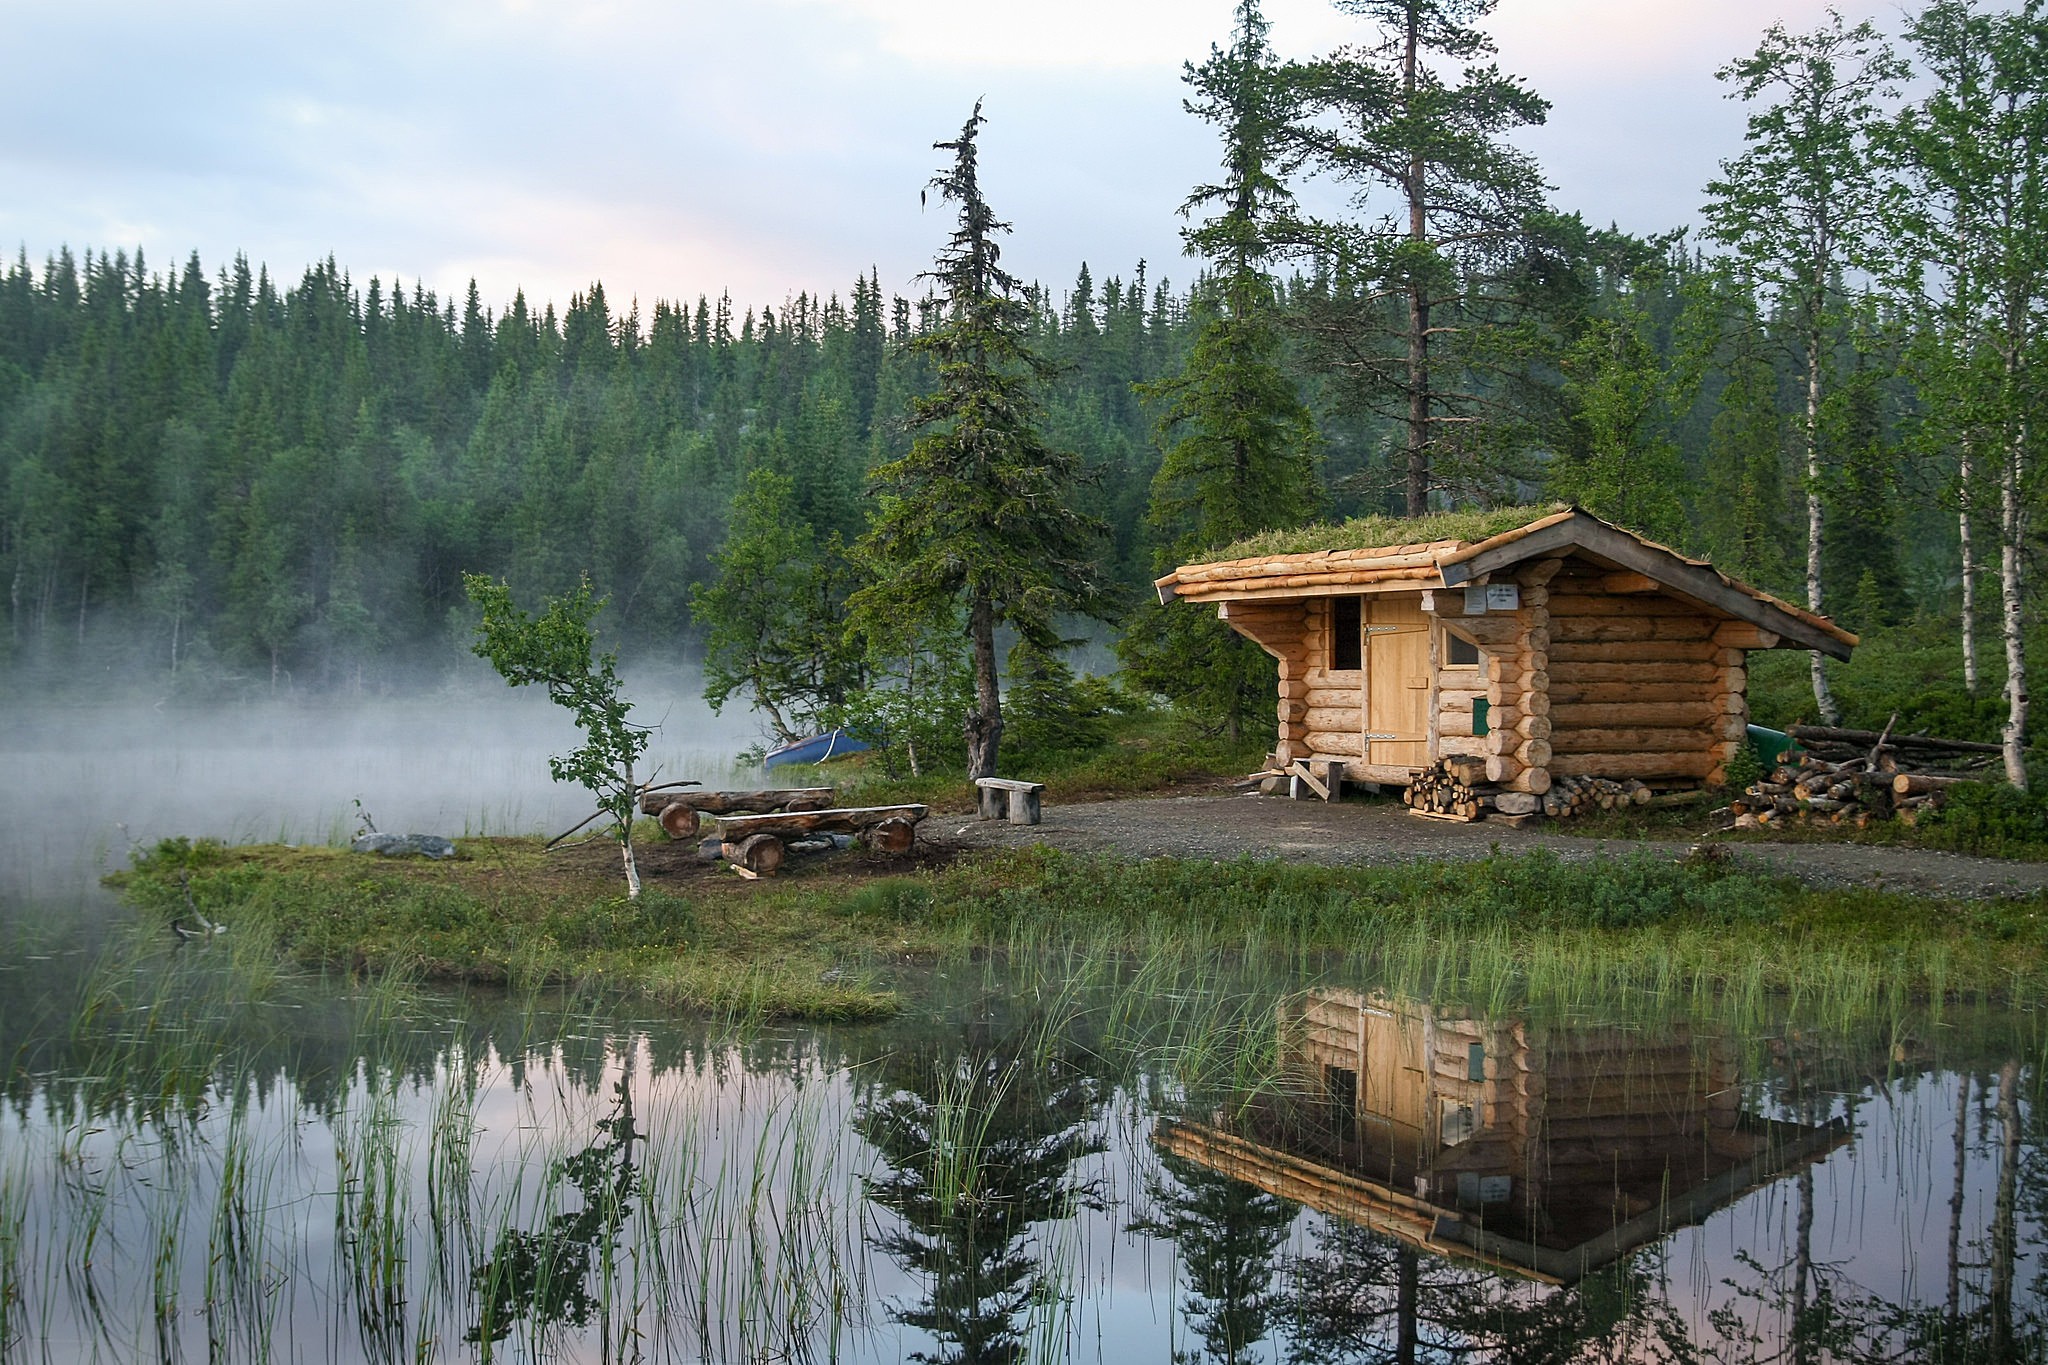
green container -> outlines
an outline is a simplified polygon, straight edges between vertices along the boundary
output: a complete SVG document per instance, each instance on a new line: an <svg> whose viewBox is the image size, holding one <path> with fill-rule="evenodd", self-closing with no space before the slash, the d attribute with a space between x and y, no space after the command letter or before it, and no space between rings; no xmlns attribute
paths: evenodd
<svg viewBox="0 0 2048 1365"><path fill-rule="evenodd" d="M1751 724L1747 728L1747 742L1766 769L1778 766L1778 754L1790 751L1795 754L1803 752L1802 747L1786 733Z"/></svg>

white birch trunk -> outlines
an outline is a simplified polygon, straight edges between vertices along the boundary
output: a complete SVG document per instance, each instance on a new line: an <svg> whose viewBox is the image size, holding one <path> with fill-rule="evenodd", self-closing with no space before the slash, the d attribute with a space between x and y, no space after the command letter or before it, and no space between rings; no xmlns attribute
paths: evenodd
<svg viewBox="0 0 2048 1365"><path fill-rule="evenodd" d="M2000 581L2003 631L2007 677L2008 716L2002 736L2007 779L2016 789L2027 789L2024 750L2029 706L2022 625L2023 553L2027 521L2021 490L2024 468L2025 430L2023 426L2001 468L2001 520Z"/></svg>
<svg viewBox="0 0 2048 1365"><path fill-rule="evenodd" d="M1977 566L1974 552L1971 481L1974 475L1972 449L1966 436L1961 450L1959 478L1959 530L1962 601L1961 612L1961 640L1966 691L1974 697L1979 690L1980 674L1975 627Z"/></svg>
<svg viewBox="0 0 2048 1365"><path fill-rule="evenodd" d="M637 899L641 892L642 886L639 876L630 834L621 840L622 859L628 888L629 898Z"/></svg>
<svg viewBox="0 0 2048 1365"><path fill-rule="evenodd" d="M1812 310L1806 353L1807 382L1805 434L1806 456L1806 493L1808 528L1806 583L1808 609L1822 615L1822 556L1824 531L1819 440L1821 389L1820 365L1823 339L1819 307ZM1833 699L1825 673L1823 656L1818 650L1810 653L1811 684L1820 720L1828 727L1840 724L1840 710Z"/></svg>

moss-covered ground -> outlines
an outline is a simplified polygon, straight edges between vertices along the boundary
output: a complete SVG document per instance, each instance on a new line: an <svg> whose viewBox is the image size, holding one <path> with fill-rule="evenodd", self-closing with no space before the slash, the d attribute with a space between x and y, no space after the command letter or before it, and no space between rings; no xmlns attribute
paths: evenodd
<svg viewBox="0 0 2048 1365"><path fill-rule="evenodd" d="M475 839L451 862L386 861L331 848L164 843L114 880L143 912L169 922L206 919L270 942L282 958L312 969L373 973L403 971L438 980L610 989L658 1005L724 1013L835 1019L875 1018L898 1009L897 967L957 952L1071 950L1145 954L1265 955L1327 965L1332 957L1389 984L1460 994L1491 1005L1642 995L1781 997L1827 1012L1854 1011L1885 1002L1973 999L2032 1005L2048 983L2048 901L1944 902L1880 891L1811 889L1711 860L1678 865L1646 856L1576 862L1545 853L1367 868L1078 857L1038 848L960 857L873 858L856 851L792 863L789 875L748 883L669 844L646 849L647 891L635 901L624 896L614 844L546 854L535 839Z"/></svg>

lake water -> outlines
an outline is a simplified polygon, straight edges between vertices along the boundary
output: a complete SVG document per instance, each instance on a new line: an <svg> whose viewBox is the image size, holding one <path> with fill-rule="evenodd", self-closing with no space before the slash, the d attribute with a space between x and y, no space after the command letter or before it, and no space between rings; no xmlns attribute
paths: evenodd
<svg viewBox="0 0 2048 1365"><path fill-rule="evenodd" d="M1208 1360L2038 1360L2043 1336L2042 1033L2032 1012L1957 1012L1793 1029L1661 1016L1629 1000L1567 1014L1484 1010L1387 993L1342 960L1282 971L1253 962L982 958L898 969L910 1009L881 1026L816 1028L650 1017L584 1003L291 976L226 935L180 946L140 934L95 878L130 846L172 833L324 842L353 832L359 800L381 828L455 834L566 828L585 804L547 784L542 756L568 736L546 709L503 697L329 710L274 708L200 719L152 713L15 717L0 740L0 1053L9 1059L0 1124L0 1347L8 1360ZM657 750L669 776L717 776L749 735L675 703Z"/></svg>

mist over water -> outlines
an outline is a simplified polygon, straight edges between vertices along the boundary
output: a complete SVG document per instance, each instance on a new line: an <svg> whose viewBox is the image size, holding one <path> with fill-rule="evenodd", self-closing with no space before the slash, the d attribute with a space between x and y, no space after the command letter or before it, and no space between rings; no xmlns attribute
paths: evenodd
<svg viewBox="0 0 2048 1365"><path fill-rule="evenodd" d="M125 864L129 851L167 837L214 838L229 842L343 842L357 831L360 807L381 831L462 835L556 833L590 813L591 800L581 788L552 781L546 760L581 741L572 719L536 689L510 689L487 674L428 692L381 697L296 697L199 707L142 698L71 705L45 700L0 706L0 916L104 911L112 900L96 886L99 875ZM715 716L703 700L697 669L678 665L629 670L624 680L638 720L656 728L642 771L662 781L691 778L714 784L735 776L735 756L762 738L752 715L735 707Z"/></svg>

